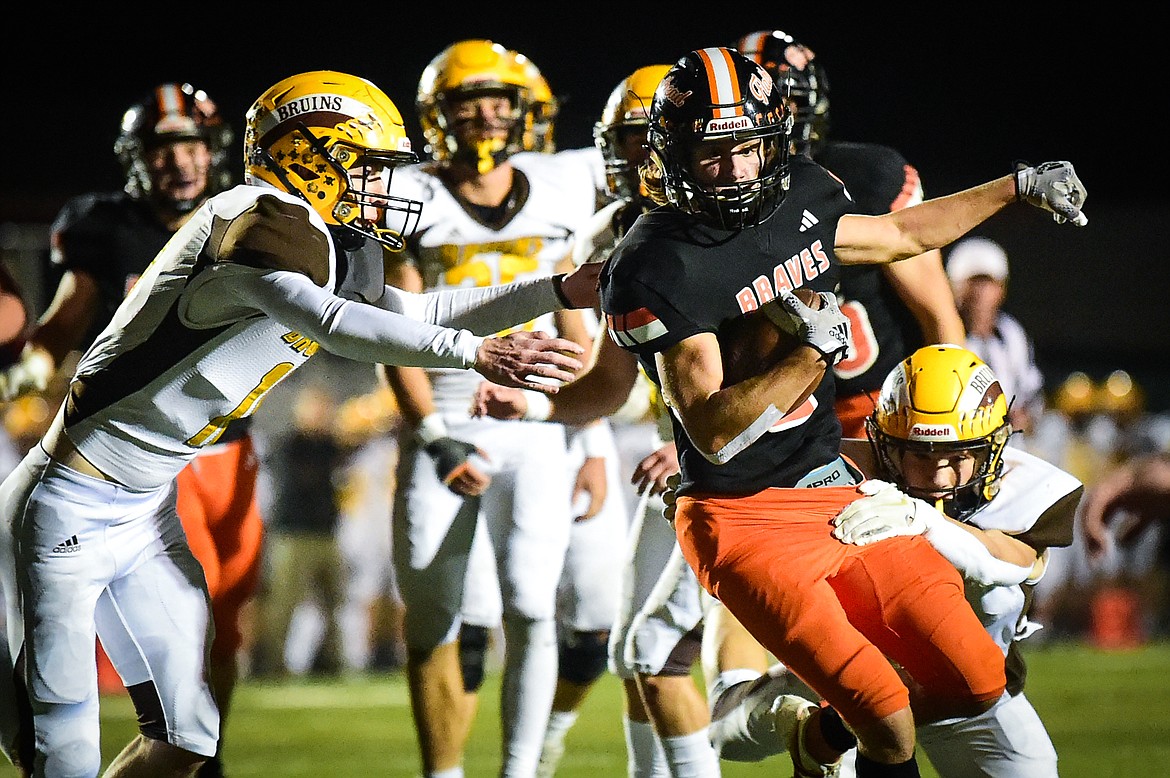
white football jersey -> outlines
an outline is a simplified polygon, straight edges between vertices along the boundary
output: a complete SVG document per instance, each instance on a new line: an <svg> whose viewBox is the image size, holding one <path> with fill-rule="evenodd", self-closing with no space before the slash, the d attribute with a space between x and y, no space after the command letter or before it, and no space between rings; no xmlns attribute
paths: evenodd
<svg viewBox="0 0 1170 778"><path fill-rule="evenodd" d="M140 278L106 328L80 360L65 403L65 429L82 455L106 474L131 489L151 489L169 483L198 449L217 441L230 421L253 414L271 388L322 348L342 357L366 362L463 369L473 366L481 336L559 307L554 286L545 278L512 285L456 290L447 294L415 295L375 282L384 274L381 250L347 249L343 267L325 221L302 200L267 186L242 185L210 199L172 238Z"/></svg>
<svg viewBox="0 0 1170 778"><path fill-rule="evenodd" d="M997 496L968 519L969 523L980 528L1000 530L1011 536L1030 531L1051 507L1083 485L1077 478L1047 462L1020 449L1008 446L1004 450L1004 468ZM1026 600L1021 586L997 586L980 589L967 580L966 587L968 599L988 631L1006 653L1013 639L1025 638L1036 627L1020 620Z"/></svg>
<svg viewBox="0 0 1170 778"><path fill-rule="evenodd" d="M301 201L275 189L241 186L215 197L183 226L146 270L107 326L79 363L67 407L66 426L70 438L86 458L109 476L132 488L153 488L172 479L200 447L215 442L231 419L252 415L268 391L316 352L318 344L257 311L244 311L213 326L192 324L186 317L191 296L209 276L239 270L238 266L215 263L211 246L214 229L254 206L262 193L305 208L312 224L322 231L328 251L328 268L320 268L328 288L336 283L336 257L324 220Z"/></svg>
<svg viewBox="0 0 1170 778"><path fill-rule="evenodd" d="M513 188L513 214L499 230L487 225L461 204L425 164L394 171L390 193L424 202L421 221L408 242L408 250L415 260L427 290L490 286L556 274L558 263L570 256L575 235L583 228L595 209L596 199L592 169L573 154L523 153L509 159L527 182L527 190L520 184ZM470 400L482 377L465 371L429 370L438 411L465 414ZM517 327L556 334L553 315L546 314Z"/></svg>

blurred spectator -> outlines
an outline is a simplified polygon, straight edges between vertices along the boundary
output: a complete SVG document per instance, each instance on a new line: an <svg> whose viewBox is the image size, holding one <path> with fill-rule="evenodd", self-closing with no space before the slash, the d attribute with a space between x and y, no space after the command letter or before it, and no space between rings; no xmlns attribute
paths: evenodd
<svg viewBox="0 0 1170 778"><path fill-rule="evenodd" d="M986 361L998 377L1010 402L1009 418L1015 430L1030 434L1044 408L1043 376L1035 362L1033 343L1018 320L1002 309L1005 298L1009 273L1007 255L999 245L990 239L974 236L965 238L953 244L947 255L946 271L952 285L957 306L967 333L966 347ZM1024 439L1017 435L1011 439L1011 443L1023 447Z"/></svg>
<svg viewBox="0 0 1170 778"><path fill-rule="evenodd" d="M342 668L341 640L338 618L343 596L344 567L337 540L339 520L339 477L349 451L336 433L335 401L329 391L311 382L296 390L291 427L264 447L262 462L269 493L265 512L267 532L265 551L267 574L262 593L252 668L252 677L280 677L290 672L287 645L294 614L301 603L313 602L322 616L323 634L310 662L311 669L327 674L338 674Z"/></svg>

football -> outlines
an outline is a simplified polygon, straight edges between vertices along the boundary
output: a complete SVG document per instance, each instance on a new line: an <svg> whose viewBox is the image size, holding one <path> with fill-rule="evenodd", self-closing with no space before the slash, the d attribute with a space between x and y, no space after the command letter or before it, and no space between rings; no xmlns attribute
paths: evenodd
<svg viewBox="0 0 1170 778"><path fill-rule="evenodd" d="M724 373L723 387L738 383L746 379L763 373L793 351L801 342L795 331L778 326L761 308L727 321L716 334L720 344ZM820 309L822 299L816 292L799 287L794 293L805 304L815 309Z"/></svg>

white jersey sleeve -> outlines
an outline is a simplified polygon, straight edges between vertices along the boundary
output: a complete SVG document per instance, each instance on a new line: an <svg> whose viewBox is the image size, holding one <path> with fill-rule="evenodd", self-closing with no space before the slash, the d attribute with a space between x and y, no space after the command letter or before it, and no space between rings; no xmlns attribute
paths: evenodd
<svg viewBox="0 0 1170 778"><path fill-rule="evenodd" d="M456 367L470 367L481 339L460 324L491 330L560 306L553 281L547 277L496 289L452 289L443 294L413 296L391 289L374 305L339 298L336 250L322 218L295 197L263 187L240 186L216 196L194 213L150 265L107 326L79 361L65 404L65 430L74 445L94 466L131 489L154 489L170 481L198 450L217 441L231 421L253 415L272 388L322 348L358 360ZM247 223L256 229L232 229L237 223Z"/></svg>

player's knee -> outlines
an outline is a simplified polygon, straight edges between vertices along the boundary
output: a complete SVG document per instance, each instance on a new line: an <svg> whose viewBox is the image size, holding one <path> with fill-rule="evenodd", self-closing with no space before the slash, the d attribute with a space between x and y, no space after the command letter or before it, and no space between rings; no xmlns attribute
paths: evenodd
<svg viewBox="0 0 1170 778"><path fill-rule="evenodd" d="M559 648L559 675L562 679L583 686L594 683L607 669L609 635L608 631L572 631L561 638Z"/></svg>
<svg viewBox="0 0 1170 778"><path fill-rule="evenodd" d="M462 672L464 690L469 693L478 691L484 679L489 630L485 627L465 624L460 627L459 638L459 659Z"/></svg>

